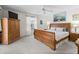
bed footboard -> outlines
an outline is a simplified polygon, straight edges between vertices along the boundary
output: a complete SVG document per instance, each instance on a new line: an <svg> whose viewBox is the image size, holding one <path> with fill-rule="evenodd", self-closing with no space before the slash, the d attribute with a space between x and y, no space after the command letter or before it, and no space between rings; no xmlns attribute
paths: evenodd
<svg viewBox="0 0 79 59"><path fill-rule="evenodd" d="M54 50L56 50L56 42L55 37L55 33L42 30L35 29L34 32L34 38L38 40L43 43L49 47Z"/></svg>

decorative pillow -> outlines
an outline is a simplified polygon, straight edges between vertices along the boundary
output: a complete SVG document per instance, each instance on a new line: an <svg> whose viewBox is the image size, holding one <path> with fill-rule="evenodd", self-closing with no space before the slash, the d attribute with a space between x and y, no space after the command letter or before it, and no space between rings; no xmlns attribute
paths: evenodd
<svg viewBox="0 0 79 59"><path fill-rule="evenodd" d="M56 28L56 31L63 31L63 28Z"/></svg>
<svg viewBox="0 0 79 59"><path fill-rule="evenodd" d="M63 31L66 32L69 30L65 28L64 29L63 27Z"/></svg>

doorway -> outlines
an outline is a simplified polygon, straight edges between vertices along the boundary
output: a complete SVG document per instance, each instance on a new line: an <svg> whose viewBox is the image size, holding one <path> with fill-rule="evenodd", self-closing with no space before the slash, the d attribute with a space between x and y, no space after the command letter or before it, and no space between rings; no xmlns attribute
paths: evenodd
<svg viewBox="0 0 79 59"><path fill-rule="evenodd" d="M33 35L34 29L37 29L37 17L35 16L30 16L28 17L27 18L27 33L31 35L32 33Z"/></svg>

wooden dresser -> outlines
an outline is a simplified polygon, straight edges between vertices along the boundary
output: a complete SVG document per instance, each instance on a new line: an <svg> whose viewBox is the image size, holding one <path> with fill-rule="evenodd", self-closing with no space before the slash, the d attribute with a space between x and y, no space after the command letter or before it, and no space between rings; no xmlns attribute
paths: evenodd
<svg viewBox="0 0 79 59"><path fill-rule="evenodd" d="M70 33L70 41L76 42L74 41L78 40L76 39L79 38L79 33Z"/></svg>

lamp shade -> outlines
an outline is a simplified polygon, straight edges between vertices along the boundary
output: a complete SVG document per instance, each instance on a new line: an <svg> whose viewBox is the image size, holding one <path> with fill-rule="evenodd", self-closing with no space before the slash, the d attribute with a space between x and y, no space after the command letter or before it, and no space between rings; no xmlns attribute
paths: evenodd
<svg viewBox="0 0 79 59"><path fill-rule="evenodd" d="M72 21L72 27L79 27L79 21Z"/></svg>
<svg viewBox="0 0 79 59"><path fill-rule="evenodd" d="M79 38L78 38L75 43L78 44L79 44Z"/></svg>

